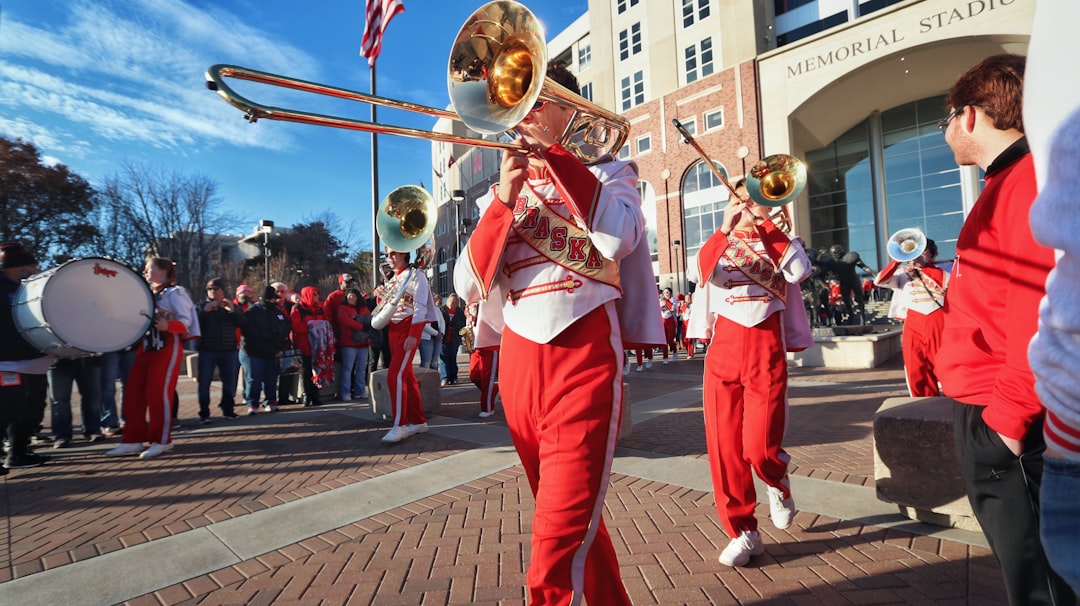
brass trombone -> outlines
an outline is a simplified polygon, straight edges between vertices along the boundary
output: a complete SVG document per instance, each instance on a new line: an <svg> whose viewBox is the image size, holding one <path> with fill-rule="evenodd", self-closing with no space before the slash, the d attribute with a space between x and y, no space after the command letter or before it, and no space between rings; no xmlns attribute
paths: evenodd
<svg viewBox="0 0 1080 606"><path fill-rule="evenodd" d="M494 135L510 131L521 122L537 102L549 102L574 109L574 114L560 140L561 145L584 162L591 163L606 155L618 153L629 133L628 120L594 104L546 77L547 53L542 26L529 9L514 0L500 0L486 3L474 12L460 29L452 47L448 64L447 86L454 112L232 65L215 64L206 71L206 86L239 110L252 122L262 119L285 121L504 150L524 150L520 144L429 131L260 104L239 94L224 81L227 77L391 108L462 122L469 128L483 135Z"/></svg>
<svg viewBox="0 0 1080 606"><path fill-rule="evenodd" d="M806 170L803 162L792 156L785 154L774 154L758 161L750 168L746 185L748 194L757 204L779 208L768 216L780 230L789 233L793 231L790 216L785 205L795 199L806 185ZM734 188L681 122L677 119L671 120L685 141L695 149L715 176L728 188L732 195L738 196Z"/></svg>

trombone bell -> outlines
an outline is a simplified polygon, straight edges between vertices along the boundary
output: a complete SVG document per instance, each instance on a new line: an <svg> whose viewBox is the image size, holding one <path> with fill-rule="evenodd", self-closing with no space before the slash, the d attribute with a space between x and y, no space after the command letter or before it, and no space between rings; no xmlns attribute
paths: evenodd
<svg viewBox="0 0 1080 606"><path fill-rule="evenodd" d="M799 195L806 184L807 177L805 164L795 157L785 154L776 154L758 161L750 168L746 183L748 194L756 203L767 206L782 206L792 201Z"/></svg>

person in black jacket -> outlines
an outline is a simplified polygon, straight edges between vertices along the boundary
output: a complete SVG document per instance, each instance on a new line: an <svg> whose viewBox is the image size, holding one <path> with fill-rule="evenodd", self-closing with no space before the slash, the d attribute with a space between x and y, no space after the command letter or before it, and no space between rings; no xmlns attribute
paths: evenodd
<svg viewBox="0 0 1080 606"><path fill-rule="evenodd" d="M39 271L36 260L31 251L19 243L11 241L0 244L0 379L0 433L5 433L9 447L0 475L7 473L7 469L34 467L46 462L49 457L33 453L30 448L30 439L44 413L47 395L47 371L54 357L42 353L23 338L16 327L12 313L12 303L21 282Z"/></svg>
<svg viewBox="0 0 1080 606"><path fill-rule="evenodd" d="M225 296L225 284L222 279L216 278L209 281L206 286L207 298L197 306L197 313L201 336L198 342L198 394L200 419L203 424L210 423L210 386L217 368L222 385L220 406L223 416L230 419L238 418L234 408L239 367L237 334L236 329L242 327L243 315L231 300Z"/></svg>
<svg viewBox="0 0 1080 606"><path fill-rule="evenodd" d="M264 412L278 411L277 398L278 363L277 354L285 349L292 324L279 305L279 295L273 286L267 286L258 302L250 306L244 314L240 358L245 370L245 389L249 414L258 409L261 392L265 392L265 400L262 406Z"/></svg>

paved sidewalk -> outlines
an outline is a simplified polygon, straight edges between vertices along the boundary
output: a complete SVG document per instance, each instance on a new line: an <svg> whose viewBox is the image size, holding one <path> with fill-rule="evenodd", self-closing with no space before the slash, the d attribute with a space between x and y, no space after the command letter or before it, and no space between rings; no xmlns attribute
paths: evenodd
<svg viewBox="0 0 1080 606"><path fill-rule="evenodd" d="M104 458L117 440L50 452L55 460L45 467L13 471L3 481L0 511L8 524L0 526L0 604L523 604L533 498L509 441L502 415L478 420L478 391L469 384L443 388L444 407L431 421L431 431L390 447L379 442L388 427L360 403L333 403L313 408L285 407L279 412L197 426L194 382L181 378L181 416L187 426L175 434L176 450L153 460ZM791 369L791 419L786 446L792 457L792 483L799 514L786 532L770 527L767 504L757 508L767 552L746 568L730 569L716 562L727 540L719 524L709 484L700 401L702 364L700 357L628 375L634 431L620 442L605 514L621 561L623 578L635 604L1006 604L1000 574L981 534L930 527L899 516L895 507L875 500L873 488L872 416L884 398L906 395L899 358L872 370Z"/></svg>

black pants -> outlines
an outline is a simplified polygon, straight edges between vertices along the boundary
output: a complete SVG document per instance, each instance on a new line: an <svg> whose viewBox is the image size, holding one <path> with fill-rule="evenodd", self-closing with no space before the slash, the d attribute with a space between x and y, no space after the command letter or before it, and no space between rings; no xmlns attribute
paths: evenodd
<svg viewBox="0 0 1080 606"><path fill-rule="evenodd" d="M10 454L18 456L26 455L29 451L29 446L32 435L39 431L47 403L48 384L46 375L19 374L20 384L0 387L0 433L4 433L10 442ZM14 373L4 373L10 375Z"/></svg>
<svg viewBox="0 0 1080 606"><path fill-rule="evenodd" d="M313 363L311 355L301 355L302 364L302 368L301 372L305 397L305 405L320 405L321 403L319 395L319 391L313 383Z"/></svg>
<svg viewBox="0 0 1080 606"><path fill-rule="evenodd" d="M1023 454L1018 458L1004 444L996 432L985 424L982 417L984 407L954 402L954 435L961 472L964 478L970 503L1002 571L1010 604L1053 605L1059 606L1077 604L1076 596L1064 581L1048 566L1039 536L1038 509L1045 446L1041 421L1028 429Z"/></svg>

